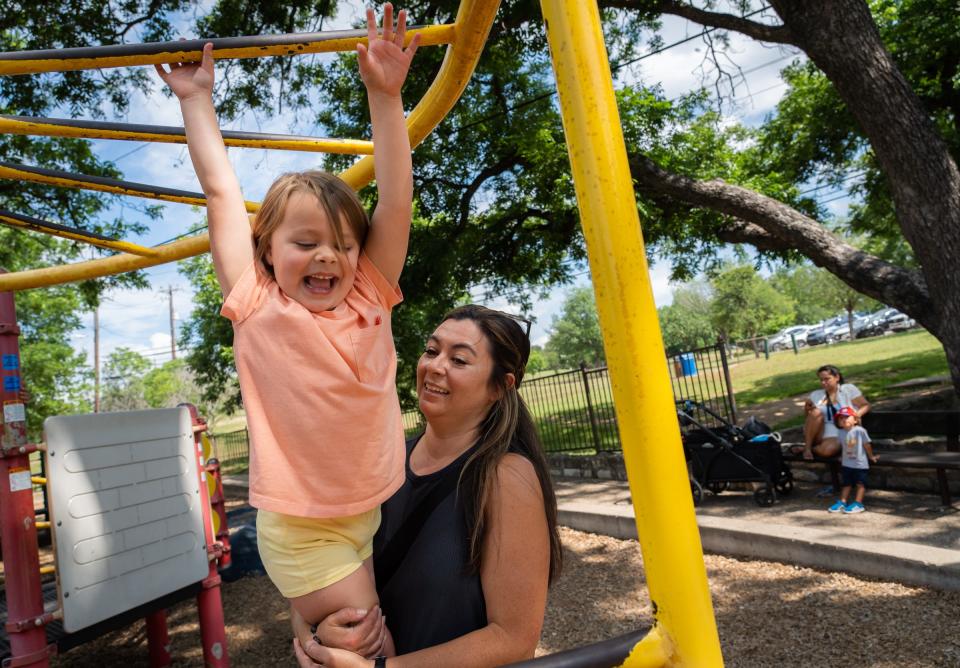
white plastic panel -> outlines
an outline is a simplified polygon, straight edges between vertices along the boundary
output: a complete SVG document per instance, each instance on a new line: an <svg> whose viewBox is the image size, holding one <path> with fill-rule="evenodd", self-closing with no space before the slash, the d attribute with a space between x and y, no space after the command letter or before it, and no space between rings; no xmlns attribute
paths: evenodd
<svg viewBox="0 0 960 668"><path fill-rule="evenodd" d="M74 632L199 581L208 575L208 566L198 483L196 447L187 408L168 409L53 417L46 420L47 466L64 630Z"/></svg>

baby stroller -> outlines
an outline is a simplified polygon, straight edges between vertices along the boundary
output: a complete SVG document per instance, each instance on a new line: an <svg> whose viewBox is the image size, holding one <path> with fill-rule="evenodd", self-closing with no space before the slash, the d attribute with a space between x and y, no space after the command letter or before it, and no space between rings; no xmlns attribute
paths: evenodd
<svg viewBox="0 0 960 668"><path fill-rule="evenodd" d="M727 489L732 482L756 482L763 483L754 491L754 499L760 507L769 507L775 503L778 494L787 495L793 490L793 476L788 463L783 460L779 434L773 433L767 425L751 418L742 428L733 424L703 404L690 400L677 400L677 411L695 506L700 504L705 488L716 495ZM713 417L719 426L708 427L703 424L705 419L698 420L694 415Z"/></svg>

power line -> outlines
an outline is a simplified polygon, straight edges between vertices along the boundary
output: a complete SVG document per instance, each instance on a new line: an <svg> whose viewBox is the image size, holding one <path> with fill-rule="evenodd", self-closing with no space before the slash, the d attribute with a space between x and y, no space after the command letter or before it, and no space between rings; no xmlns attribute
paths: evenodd
<svg viewBox="0 0 960 668"><path fill-rule="evenodd" d="M611 73L616 72L623 68L645 59L665 52L695 39L703 37L719 29L719 27L706 28L700 32L651 51L624 62L611 66ZM454 134L501 117L507 114L521 109L553 96L557 94L555 89L549 92L528 99L506 109L460 127L453 129ZM770 9L769 5L741 16L746 19Z"/></svg>

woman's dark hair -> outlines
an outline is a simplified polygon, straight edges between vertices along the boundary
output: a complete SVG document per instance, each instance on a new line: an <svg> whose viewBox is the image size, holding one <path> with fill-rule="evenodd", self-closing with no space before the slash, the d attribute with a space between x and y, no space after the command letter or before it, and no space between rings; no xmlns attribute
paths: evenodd
<svg viewBox="0 0 960 668"><path fill-rule="evenodd" d="M816 371L817 375L825 371L829 373L833 376L838 378L841 385L845 383L843 376L837 366L831 365L823 365Z"/></svg>
<svg viewBox="0 0 960 668"><path fill-rule="evenodd" d="M553 582L561 570L562 552L557 525L557 505L548 466L539 437L528 408L517 390L522 380L530 350L530 341L517 321L504 313L476 305L468 305L453 309L443 320L470 320L479 328L488 342L493 364L489 385L500 391L500 395L480 425L478 444L465 464L461 476L460 497L463 501L469 534L470 569L479 573L483 543L488 529L485 516L496 479L498 466L504 455L512 451L528 459L534 467L541 487L550 541L549 581ZM511 387L507 387L507 374L513 374L516 383Z"/></svg>

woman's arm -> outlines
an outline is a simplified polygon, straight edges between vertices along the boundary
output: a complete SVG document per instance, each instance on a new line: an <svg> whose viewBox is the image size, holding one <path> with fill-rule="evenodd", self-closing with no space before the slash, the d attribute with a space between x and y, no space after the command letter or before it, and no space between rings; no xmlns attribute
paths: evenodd
<svg viewBox="0 0 960 668"><path fill-rule="evenodd" d="M209 43L204 46L201 63L169 65L169 72L160 65L155 66L158 74L179 99L191 160L207 201L207 214L213 263L222 292L226 297L246 267L254 260L250 226L242 193L234 171L228 159L212 100L212 92L214 80L213 45Z"/></svg>
<svg viewBox="0 0 960 668"><path fill-rule="evenodd" d="M862 394L850 399L859 417L863 417L871 409L871 405Z"/></svg>
<svg viewBox="0 0 960 668"><path fill-rule="evenodd" d="M366 87L371 119L378 200L364 248L366 254L387 280L396 286L406 258L412 214L413 181L411 149L404 114L401 93L402 86L419 43L419 34L413 36L409 47L402 49L406 28L406 11L400 11L395 32L393 25L393 6L388 3L384 6L383 35L379 38L373 9L367 9L368 45L357 44L359 71Z"/></svg>
<svg viewBox="0 0 960 668"><path fill-rule="evenodd" d="M388 668L432 667L488 668L531 658L538 644L546 606L550 557L550 542L539 481L531 463L519 455L507 454L498 467L497 481L486 516L489 529L483 548L481 578L488 619L487 626L445 643L409 654L388 658ZM372 662L351 653L322 647L310 640L303 647L308 654L327 668L373 666ZM316 665L300 660L300 666Z"/></svg>

